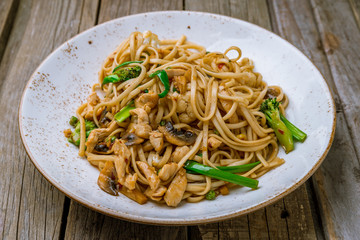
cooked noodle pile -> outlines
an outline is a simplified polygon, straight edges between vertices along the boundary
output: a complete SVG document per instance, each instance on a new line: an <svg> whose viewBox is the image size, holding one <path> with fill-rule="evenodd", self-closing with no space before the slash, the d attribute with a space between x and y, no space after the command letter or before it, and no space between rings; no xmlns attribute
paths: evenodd
<svg viewBox="0 0 360 240"><path fill-rule="evenodd" d="M93 93L89 96L88 101L80 106L76 113L80 123L80 133L79 156L85 156L90 163L98 167L101 171L98 182L100 188L111 194L116 195L120 192L141 204L149 199L176 207L184 198L189 202L200 202L211 189L217 194L228 194L229 189L233 184L203 175L186 172L183 166L187 160L193 160L199 163L216 168L220 166L236 166L260 161L260 163L249 171L238 174L250 178L257 178L285 161L277 157L279 147L273 130L267 126L265 116L260 110L260 106L264 99L275 96L281 102L280 109L282 113L289 102L279 86L268 86L262 79L261 74L253 71L254 67L253 62L247 58L241 58L241 50L235 46L228 48L224 53L216 52L207 52L204 47L188 41L184 35L176 40L158 40L157 36L150 32L134 32L124 41L117 48L104 62L99 74L99 82L93 86ZM128 70L137 68L139 72L136 77L124 81L103 83L105 77L113 74L114 68L127 61L138 61L121 67ZM165 97L158 97L167 88L158 76L148 76L159 70L166 70L171 88ZM132 105L130 116L122 121L115 121L115 116L120 110ZM98 127L87 134L85 121L93 121ZM230 51L238 57L230 59L227 55Z"/></svg>

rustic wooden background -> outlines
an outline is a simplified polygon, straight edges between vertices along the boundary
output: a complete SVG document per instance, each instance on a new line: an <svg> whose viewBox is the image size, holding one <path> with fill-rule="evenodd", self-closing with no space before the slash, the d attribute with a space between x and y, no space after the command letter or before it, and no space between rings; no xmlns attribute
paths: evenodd
<svg viewBox="0 0 360 240"><path fill-rule="evenodd" d="M359 239L360 233L360 170L359 166L360 134L360 67L360 0L225 0L119 0L0 0L0 216L0 239L263 239ZM18 107L23 88L32 73L42 60L58 46L71 37L95 25L112 19L137 13L161 10L190 10L217 13L249 21L276 33L302 50L323 73L329 84L335 97L337 113L337 127L333 146L321 167L305 184L283 199L272 205L251 214L222 222L196 226L168 227L137 224L111 218L88 209L66 197L43 178L35 168L26 154L21 142L18 129Z"/></svg>

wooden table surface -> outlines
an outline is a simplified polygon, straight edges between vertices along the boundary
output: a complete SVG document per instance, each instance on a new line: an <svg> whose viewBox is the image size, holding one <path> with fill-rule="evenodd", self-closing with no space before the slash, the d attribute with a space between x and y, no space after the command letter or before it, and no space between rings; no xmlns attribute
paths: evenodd
<svg viewBox="0 0 360 240"><path fill-rule="evenodd" d="M151 0L77 0L0 0L0 7L0 195L0 239L183 239L360 239L360 169L359 165L360 153L360 30L360 0L288 0ZM323 164L313 177L295 191L276 203L253 213L226 221L206 225L173 227L143 225L111 218L93 211L68 198L44 179L31 162L22 145L18 128L18 106L24 86L32 73L48 54L69 38L97 24L113 19L137 13L161 10L189 10L216 13L242 19L256 24L276 33L296 46L309 57L325 76L335 98L337 114L337 123L335 139L332 147Z"/></svg>

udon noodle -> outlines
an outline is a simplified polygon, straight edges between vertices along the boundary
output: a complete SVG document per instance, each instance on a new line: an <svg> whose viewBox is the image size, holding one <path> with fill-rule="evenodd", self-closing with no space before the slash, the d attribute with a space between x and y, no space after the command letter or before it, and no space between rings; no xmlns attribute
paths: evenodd
<svg viewBox="0 0 360 240"><path fill-rule="evenodd" d="M264 99L274 95L281 102L280 109L282 114L289 101L279 86L267 86L260 73L254 72L254 63L249 59L241 56L240 47L232 46L222 52L207 52L204 46L189 42L184 35L175 40L159 40L156 35L148 31L144 33L134 32L115 49L105 60L99 73L99 82L92 87L93 92L86 102L77 109L76 114L80 124L80 134L79 155L84 157L101 171L98 182L101 189L116 196L119 192L140 203L144 203L149 199L176 207L184 198L188 202L200 202L211 189L217 194L228 194L228 188L234 184L190 172L186 173L183 167L187 160L192 160L214 168L221 166L236 166L260 161L259 165L238 175L256 179L285 161L277 156L279 149L273 129L267 127L265 115L260 111L260 106ZM127 70L137 68L139 73L126 81L103 83L105 77L112 75L115 68L123 62L136 61L119 68ZM165 70L169 79L170 89L165 97L158 96L167 89L159 77L148 77L159 70ZM130 116L121 122L114 119L117 112L133 104ZM86 121L92 121L98 127L87 134ZM229 58L230 52L235 58Z"/></svg>

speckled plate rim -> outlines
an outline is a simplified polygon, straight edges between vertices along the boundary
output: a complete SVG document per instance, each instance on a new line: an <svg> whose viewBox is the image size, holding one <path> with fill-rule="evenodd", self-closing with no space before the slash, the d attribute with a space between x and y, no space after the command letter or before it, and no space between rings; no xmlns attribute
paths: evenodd
<svg viewBox="0 0 360 240"><path fill-rule="evenodd" d="M203 12L191 11L156 11L131 15L111 20L93 27L76 35L65 42L55 49L44 59L31 76L24 88L18 110L19 122L19 131L23 145L29 157L34 165L44 178L69 198L93 210L112 217L120 219L144 224L173 226L206 224L225 220L247 214L272 204L294 191L314 174L324 160L330 149L334 139L336 124L336 111L334 98L327 81L324 76L313 62L301 51L296 47L278 35L264 28L246 21L222 15ZM116 20L136 17L144 15L163 14L170 14L173 13L190 14L211 16L219 18L219 20L238 21L243 24L247 24L252 27L259 28L271 34L275 37L280 39L286 43L301 55L308 59L321 75L326 86L331 100L331 105L330 110L332 111L333 121L330 138L326 148L322 155L317 159L315 164L305 176L281 193L253 207L238 211L234 213L217 217L208 218L200 220L186 220L168 221L152 219L140 216L129 215L125 213L122 214L89 202L66 190L49 175L45 171L36 160L32 154L25 140L25 137L23 132L22 115L21 109L25 98L25 94L31 83L34 76L45 62L53 56L55 52L62 48L66 44L73 39L80 35L91 31L100 26L110 24Z"/></svg>

